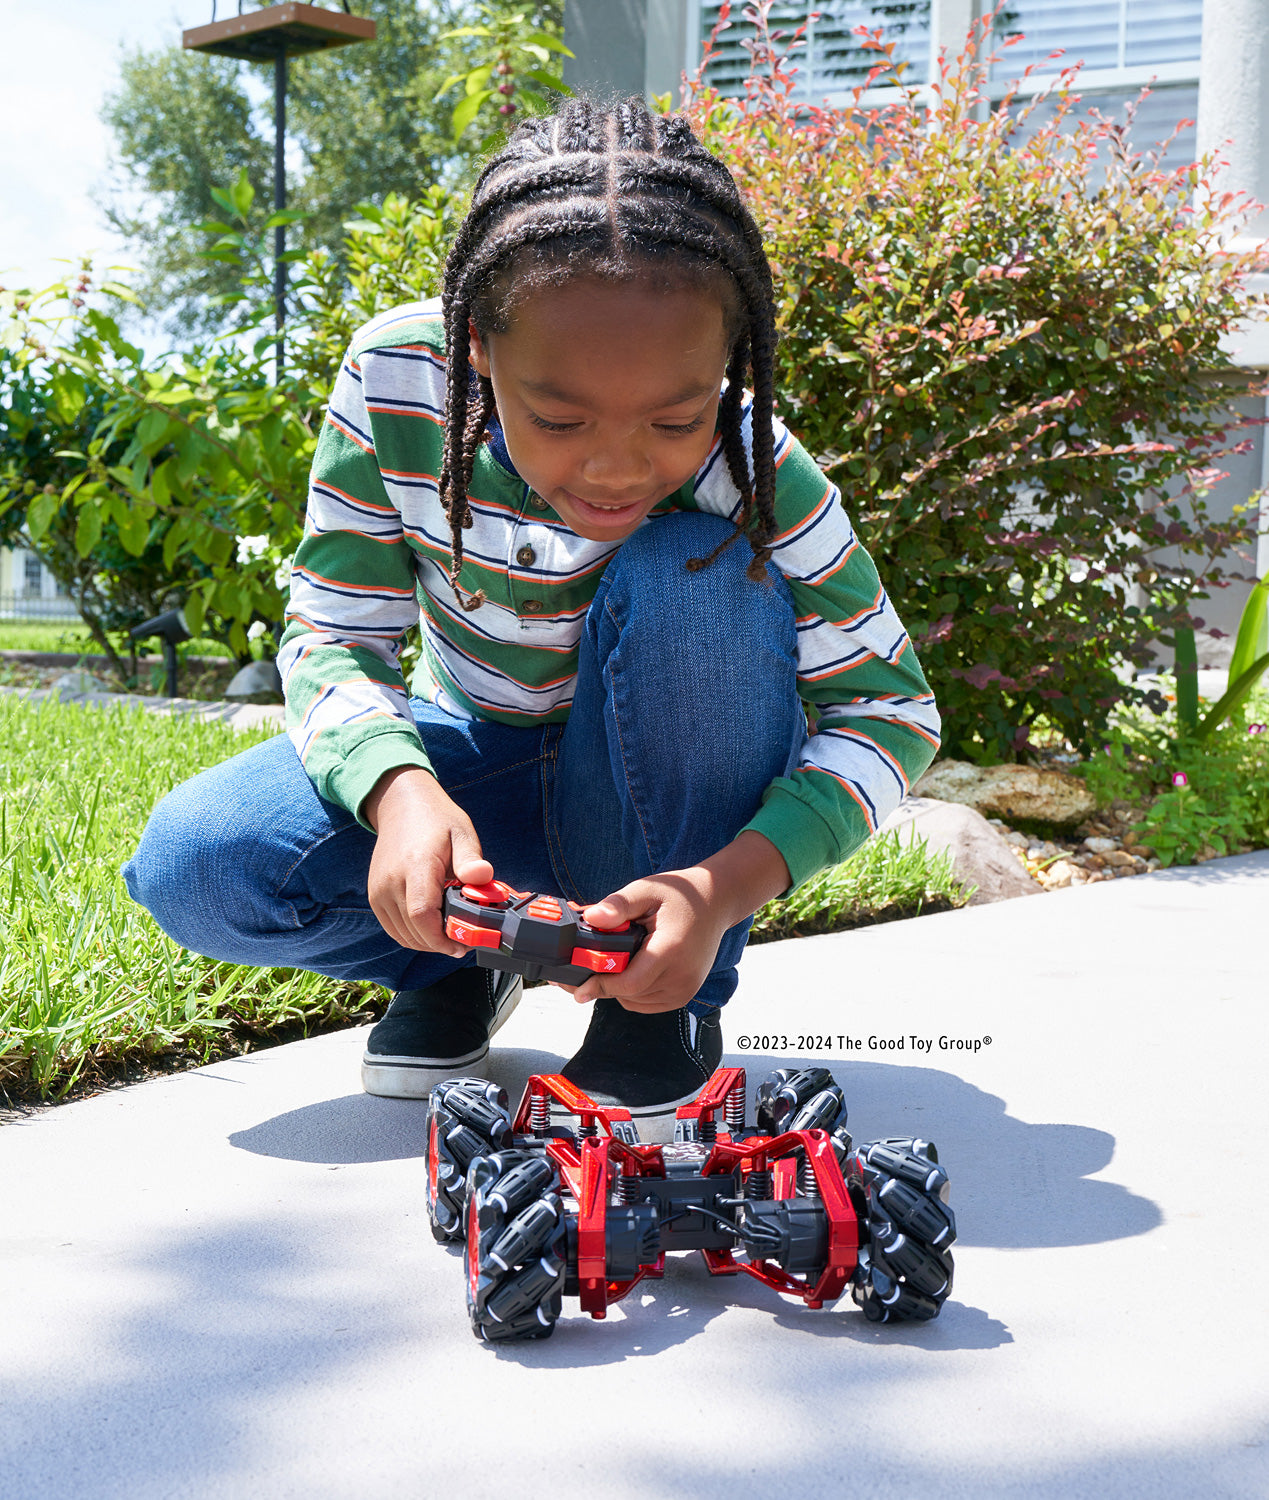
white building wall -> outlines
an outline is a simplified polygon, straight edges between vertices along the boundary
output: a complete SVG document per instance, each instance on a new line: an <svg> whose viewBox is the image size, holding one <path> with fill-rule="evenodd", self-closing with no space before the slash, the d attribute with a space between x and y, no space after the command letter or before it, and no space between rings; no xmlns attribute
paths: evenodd
<svg viewBox="0 0 1269 1500"><path fill-rule="evenodd" d="M1203 13L1202 52L1197 129L1199 153L1215 152L1225 160L1218 177L1218 189L1248 194L1261 205L1269 204L1269 0L1208 0ZM1260 371L1269 370L1269 320L1261 319L1242 329L1228 341L1230 350L1238 364ZM1256 431L1257 469L1253 482L1239 498L1246 499L1251 490L1269 487L1269 444L1263 427ZM1269 498L1262 495L1260 512L1261 532L1254 569L1258 577L1269 577ZM1247 224L1242 243L1263 243L1269 235L1269 211L1262 210ZM1255 278L1256 290L1269 293L1269 276ZM1269 403L1262 414L1269 420Z"/></svg>

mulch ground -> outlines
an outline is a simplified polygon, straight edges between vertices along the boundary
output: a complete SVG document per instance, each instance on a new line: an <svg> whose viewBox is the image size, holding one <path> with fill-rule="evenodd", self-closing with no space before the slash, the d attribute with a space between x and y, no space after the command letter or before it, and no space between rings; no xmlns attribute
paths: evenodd
<svg viewBox="0 0 1269 1500"><path fill-rule="evenodd" d="M39 689L51 687L56 680L67 672L84 671L101 681L104 690L159 697L166 695L166 674L162 657L152 655L138 658L137 685L125 689L113 674L108 659L103 656L79 656L67 654L0 650L0 686ZM187 657L178 671L179 696L204 701L219 701L239 667L234 661L220 657Z"/></svg>

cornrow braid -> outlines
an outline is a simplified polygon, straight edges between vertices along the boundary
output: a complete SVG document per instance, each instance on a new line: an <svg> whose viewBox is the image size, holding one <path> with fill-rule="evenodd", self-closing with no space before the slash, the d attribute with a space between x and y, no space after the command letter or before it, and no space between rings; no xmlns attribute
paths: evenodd
<svg viewBox="0 0 1269 1500"><path fill-rule="evenodd" d="M516 300L528 291L584 275L617 282L653 277L705 279L723 292L730 347L718 419L722 452L741 500L733 516L735 532L706 557L689 561L693 569L707 566L740 536L747 538L753 555L747 571L752 579L763 580L775 531L775 468L772 423L775 337L772 281L759 229L725 166L702 146L683 115L654 115L640 98L631 98L609 108L579 96L565 101L555 115L525 120L480 174L468 214L451 247L444 274L442 306L448 355L445 445L439 489L451 533L450 582L463 609L476 609L484 600L483 590L465 596L460 585L464 529L473 524L468 495L476 455L496 406L491 383L470 372L470 328L482 335L505 331ZM748 456L742 426L746 375L753 386L753 419Z"/></svg>

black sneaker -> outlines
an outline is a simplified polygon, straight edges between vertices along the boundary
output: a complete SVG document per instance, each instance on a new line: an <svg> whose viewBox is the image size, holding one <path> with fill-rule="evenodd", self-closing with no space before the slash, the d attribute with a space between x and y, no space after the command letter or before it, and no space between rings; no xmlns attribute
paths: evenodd
<svg viewBox="0 0 1269 1500"><path fill-rule="evenodd" d="M624 1106L635 1119L670 1113L693 1098L720 1064L723 1049L720 1018L716 1009L706 1019L691 1015L687 1009L650 1014L627 1011L614 998L593 1001L593 1012L583 1045L561 1069L562 1074L599 1104Z"/></svg>
<svg viewBox="0 0 1269 1500"><path fill-rule="evenodd" d="M426 1098L438 1078L482 1059L487 1054L489 1041L519 1004L523 988L521 975L471 966L465 966L424 989L397 992L383 1018L370 1031L362 1064L362 1086L367 1093L398 1098Z"/></svg>

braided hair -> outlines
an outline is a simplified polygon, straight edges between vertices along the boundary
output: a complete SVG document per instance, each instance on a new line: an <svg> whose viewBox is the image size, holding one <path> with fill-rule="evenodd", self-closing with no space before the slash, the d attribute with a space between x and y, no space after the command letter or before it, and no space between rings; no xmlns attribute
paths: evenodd
<svg viewBox="0 0 1269 1500"><path fill-rule="evenodd" d="M450 581L464 610L480 607L484 591L465 598L458 584L463 555L462 531L474 524L468 498L475 457L495 408L492 382L470 371L470 325L484 338L507 330L514 307L531 291L583 276L618 282L653 281L709 287L721 296L730 348L718 418L723 455L742 500L733 531L707 558L690 560L689 569L705 567L742 535L754 553L747 574L762 582L774 532L775 462L771 421L763 418L773 410L774 314L771 275L759 230L726 167L703 147L682 115L656 115L637 97L608 108L579 96L565 101L556 114L523 121L477 179L471 206L447 257L441 305L448 352L445 445L439 491L451 532ZM742 398L750 373L754 394L751 475L741 432Z"/></svg>

